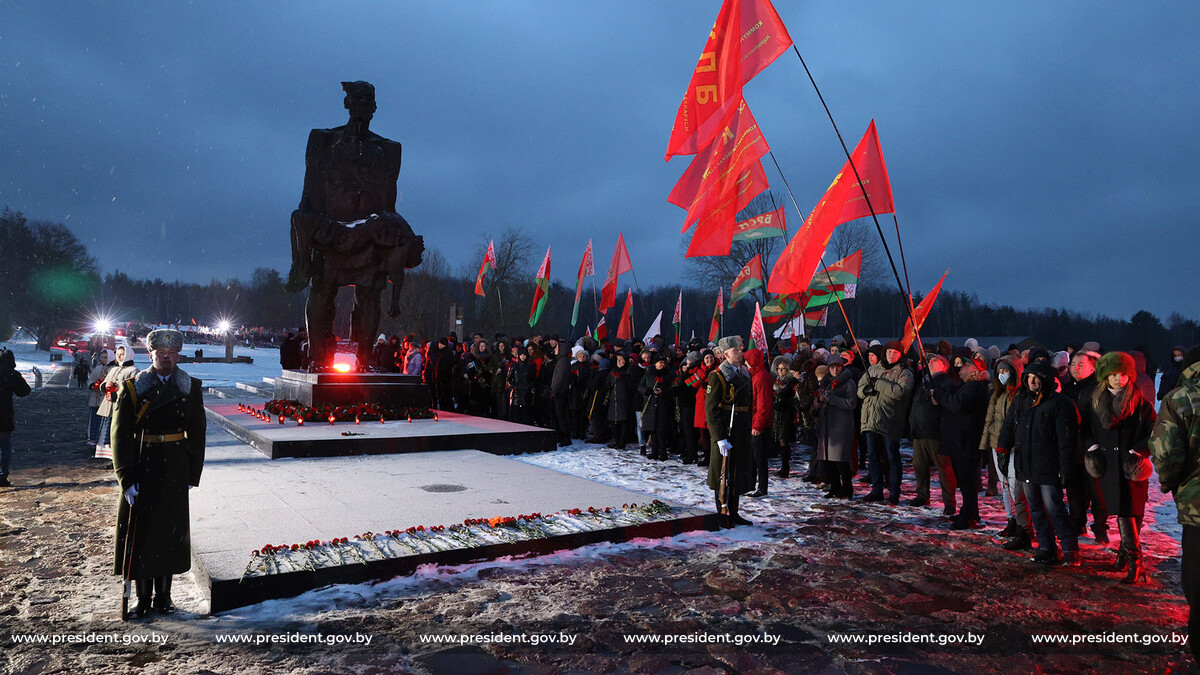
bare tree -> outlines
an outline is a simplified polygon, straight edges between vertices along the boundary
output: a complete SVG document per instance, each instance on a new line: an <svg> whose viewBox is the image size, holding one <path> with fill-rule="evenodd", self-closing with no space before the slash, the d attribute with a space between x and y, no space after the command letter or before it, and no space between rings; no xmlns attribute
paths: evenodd
<svg viewBox="0 0 1200 675"><path fill-rule="evenodd" d="M496 269L487 271L484 282L485 297L477 299L482 306L477 313L484 324L509 328L505 321L504 301L508 298L511 306L517 296L511 292L515 287L531 283L530 263L534 252L534 239L519 226L509 226L497 237L490 232L481 234L476 243L475 265L482 263L490 240L495 245ZM471 270L471 278L478 272L478 266ZM510 311L510 316L517 316L520 312Z"/></svg>
<svg viewBox="0 0 1200 675"><path fill-rule="evenodd" d="M885 271L887 267L881 243L873 224L863 220L844 224L836 228L827 248L826 264L831 264L861 249L863 253L858 285L862 287L886 284Z"/></svg>

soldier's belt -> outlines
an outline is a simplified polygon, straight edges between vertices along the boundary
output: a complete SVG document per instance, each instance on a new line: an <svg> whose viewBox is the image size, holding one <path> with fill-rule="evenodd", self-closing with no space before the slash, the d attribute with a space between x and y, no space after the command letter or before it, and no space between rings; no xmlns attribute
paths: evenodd
<svg viewBox="0 0 1200 675"><path fill-rule="evenodd" d="M170 434L154 435L142 433L141 439L143 443L157 444L162 443L169 443L181 441L187 439L187 433L184 431Z"/></svg>
<svg viewBox="0 0 1200 675"><path fill-rule="evenodd" d="M728 405L720 404L719 403L719 407L724 410L731 410L731 409L735 412L749 412L749 406L734 406L732 407Z"/></svg>

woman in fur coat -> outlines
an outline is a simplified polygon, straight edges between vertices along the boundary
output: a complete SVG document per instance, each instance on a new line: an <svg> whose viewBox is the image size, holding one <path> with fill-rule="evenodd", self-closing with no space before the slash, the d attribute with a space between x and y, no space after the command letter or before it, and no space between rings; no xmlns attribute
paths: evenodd
<svg viewBox="0 0 1200 675"><path fill-rule="evenodd" d="M1100 453L1103 461L1094 456L1087 462L1093 475L1102 463L1104 471L1095 479L1108 512L1117 514L1121 540L1114 571L1128 571L1123 583L1136 583L1140 575L1140 533L1148 492L1148 480L1152 472L1148 442L1157 416L1152 405L1137 385L1137 369L1134 358L1124 352L1111 352L1101 357L1096 365L1097 383L1093 391L1090 403L1081 413L1081 440L1087 454Z"/></svg>

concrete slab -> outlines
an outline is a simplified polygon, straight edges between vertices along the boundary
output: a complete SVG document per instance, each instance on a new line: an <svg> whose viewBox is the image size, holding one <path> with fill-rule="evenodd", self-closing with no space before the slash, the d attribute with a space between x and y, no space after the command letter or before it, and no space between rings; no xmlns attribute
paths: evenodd
<svg viewBox="0 0 1200 675"><path fill-rule="evenodd" d="M556 446L556 432L542 428L448 412L439 412L438 420L420 420L364 421L360 424L340 422L336 424L310 423L301 426L290 420L281 426L274 420L265 422L238 410L238 402L221 400L206 405L209 420L223 427L237 438L271 458L298 457L327 457L372 454L386 454L473 449L494 454L515 454L553 450ZM248 405L261 409L262 401L247 401Z"/></svg>
<svg viewBox="0 0 1200 675"><path fill-rule="evenodd" d="M505 556L527 556L603 541L621 541L634 537L662 537L690 530L718 528L717 515L702 510L678 507L663 520L632 525L613 525L601 529L521 542L511 542L417 554L402 550L394 557L338 566L242 578L252 551L269 544L281 545L407 528L411 526L452 525L469 518L488 518L536 512L548 514L570 509L650 502L655 496L628 491L475 450L337 457L272 459L216 430L212 430L201 485L190 492L194 567L214 612L296 594L330 583L355 583L409 573L422 564L456 564Z"/></svg>

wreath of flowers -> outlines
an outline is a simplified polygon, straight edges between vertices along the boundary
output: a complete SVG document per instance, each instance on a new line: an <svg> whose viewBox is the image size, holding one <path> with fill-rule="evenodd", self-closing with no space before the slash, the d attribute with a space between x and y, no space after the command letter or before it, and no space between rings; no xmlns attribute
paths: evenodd
<svg viewBox="0 0 1200 675"><path fill-rule="evenodd" d="M656 499L645 505L623 504L621 508L607 507L575 508L546 515L538 513L463 520L461 524L426 526L421 525L379 533L367 532L351 537L339 537L328 541L314 540L301 544L267 545L253 551L241 578L305 571L354 563L361 564L413 554L420 554L537 539L593 531L609 526L631 525L651 522L673 512L674 508Z"/></svg>
<svg viewBox="0 0 1200 675"><path fill-rule="evenodd" d="M299 423L312 422L356 422L412 419L437 419L437 412L429 408L407 407L392 408L372 403L361 403L352 405L324 406L317 408L305 405L296 400L268 400L261 410L266 414L259 417L277 417L293 420ZM253 415L256 411L240 403L238 408Z"/></svg>

